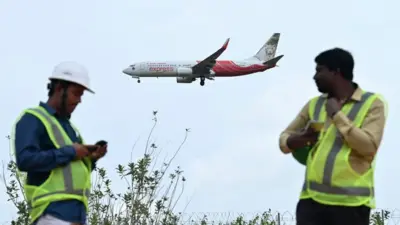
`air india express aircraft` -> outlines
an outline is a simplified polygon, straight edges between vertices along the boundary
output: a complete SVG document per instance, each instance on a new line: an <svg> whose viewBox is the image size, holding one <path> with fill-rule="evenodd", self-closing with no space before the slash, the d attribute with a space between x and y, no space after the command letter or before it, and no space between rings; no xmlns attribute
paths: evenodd
<svg viewBox="0 0 400 225"><path fill-rule="evenodd" d="M280 36L280 33L274 33L255 55L246 59L238 61L228 60L217 60L220 55L226 50L230 39L228 38L221 48L203 60L191 61L179 61L149 62L140 62L131 65L122 72L134 78L138 79L137 82L140 83L140 78L145 77L176 77L177 83L191 83L200 78L200 85L204 87L205 79L214 80L215 77L228 77L241 76L263 71L275 67L277 62L283 57L283 55L275 56Z"/></svg>

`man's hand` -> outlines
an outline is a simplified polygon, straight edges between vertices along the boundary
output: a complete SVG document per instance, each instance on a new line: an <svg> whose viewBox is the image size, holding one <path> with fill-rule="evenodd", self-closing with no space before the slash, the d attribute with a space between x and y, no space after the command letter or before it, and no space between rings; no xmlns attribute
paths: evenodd
<svg viewBox="0 0 400 225"><path fill-rule="evenodd" d="M342 106L342 104L337 99L332 97L333 98L329 98L326 103L326 111L328 116L332 118L337 112L341 110Z"/></svg>
<svg viewBox="0 0 400 225"><path fill-rule="evenodd" d="M298 133L292 134L287 140L287 146L291 149L293 150L305 147L314 145L318 140L319 132L315 131L310 127L308 129L304 129L302 130Z"/></svg>
<svg viewBox="0 0 400 225"><path fill-rule="evenodd" d="M77 143L74 143L73 146L75 150L76 154L75 160L76 159L80 160L82 159L87 156L88 156L89 152L87 148L87 146Z"/></svg>

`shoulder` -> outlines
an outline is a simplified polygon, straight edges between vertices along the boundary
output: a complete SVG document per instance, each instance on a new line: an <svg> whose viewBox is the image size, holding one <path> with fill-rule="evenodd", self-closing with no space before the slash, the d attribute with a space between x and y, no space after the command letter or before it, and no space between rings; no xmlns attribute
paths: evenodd
<svg viewBox="0 0 400 225"><path fill-rule="evenodd" d="M20 130L25 131L34 130L38 128L44 127L42 123L38 117L31 113L29 113L29 110L31 109L26 109L20 114L16 121L15 125L15 129L16 131Z"/></svg>
<svg viewBox="0 0 400 225"><path fill-rule="evenodd" d="M387 102L385 98L382 94L378 93L373 93L373 95L375 98L374 102L372 103L382 105L384 106L387 105Z"/></svg>
<svg viewBox="0 0 400 225"><path fill-rule="evenodd" d="M370 92L373 99L373 100L369 109L369 113L380 114L384 115L385 119L387 117L388 113L388 104L385 98L382 94L378 93L374 93Z"/></svg>
<svg viewBox="0 0 400 225"><path fill-rule="evenodd" d="M364 91L363 96L364 100L367 105L368 110L367 111L367 116L373 118L383 117L385 120L388 114L388 105L386 100L383 96L382 94L374 92L368 91Z"/></svg>

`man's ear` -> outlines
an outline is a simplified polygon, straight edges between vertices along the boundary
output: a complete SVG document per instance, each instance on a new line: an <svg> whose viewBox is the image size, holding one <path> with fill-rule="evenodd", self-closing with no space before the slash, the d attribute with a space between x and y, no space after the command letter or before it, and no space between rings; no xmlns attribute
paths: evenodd
<svg viewBox="0 0 400 225"><path fill-rule="evenodd" d="M50 92L51 89L51 95L53 95L57 93L58 92L57 88L58 84L58 82L51 81L51 82L47 84L47 88Z"/></svg>

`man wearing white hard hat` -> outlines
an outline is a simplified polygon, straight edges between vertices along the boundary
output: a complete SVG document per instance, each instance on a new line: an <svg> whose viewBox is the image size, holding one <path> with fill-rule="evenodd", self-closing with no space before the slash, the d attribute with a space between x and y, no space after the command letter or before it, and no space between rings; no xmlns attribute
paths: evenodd
<svg viewBox="0 0 400 225"><path fill-rule="evenodd" d="M85 67L75 62L62 62L55 67L52 74L49 78L48 91L49 98L46 103L40 102L39 106L24 110L17 120L12 135L12 142L15 153L17 166L20 171L27 173L24 189L30 212L30 224L41 225L59 225L86 224L86 214L88 207L88 198L91 186L90 173L95 168L95 162L107 153L107 142L100 141L94 145L85 145L82 137L77 129L70 121L71 115L79 103L85 90L89 92L94 93L90 86L89 74Z"/></svg>

